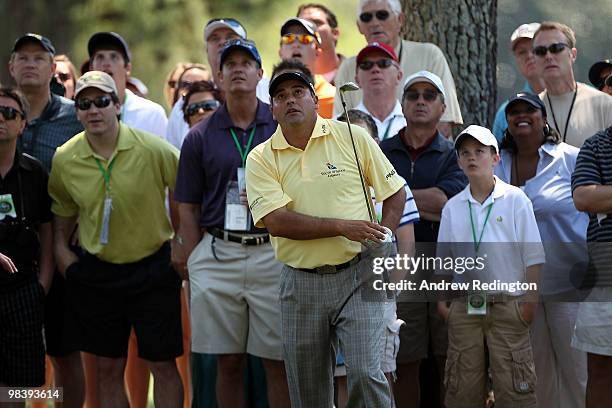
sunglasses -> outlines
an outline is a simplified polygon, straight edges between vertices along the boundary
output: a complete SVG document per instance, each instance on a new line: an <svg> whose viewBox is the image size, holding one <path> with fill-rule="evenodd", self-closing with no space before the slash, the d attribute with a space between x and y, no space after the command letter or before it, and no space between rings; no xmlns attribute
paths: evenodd
<svg viewBox="0 0 612 408"><path fill-rule="evenodd" d="M549 52L552 54L557 54L561 52L566 48L569 48L569 45L564 43L555 43L548 46L538 46L533 48L533 51L536 56L543 57Z"/></svg>
<svg viewBox="0 0 612 408"><path fill-rule="evenodd" d="M25 115L20 111L11 107L4 106L0 106L0 113L6 121L7 120L13 120L19 115L23 118L25 118Z"/></svg>
<svg viewBox="0 0 612 408"><path fill-rule="evenodd" d="M296 34L288 33L290 34L286 34L281 37L281 43L286 45L291 44L292 44L297 40L299 43L307 45L310 44L315 41L315 37L309 34Z"/></svg>
<svg viewBox="0 0 612 408"><path fill-rule="evenodd" d="M92 100L84 98L79 99L75 101L75 105L77 109L84 111L89 110L92 104L92 103L98 108L105 108L109 106L113 99L108 95L99 96Z"/></svg>
<svg viewBox="0 0 612 408"><path fill-rule="evenodd" d="M55 75L58 80L62 82L65 82L71 79L71 75L68 73L58 73Z"/></svg>
<svg viewBox="0 0 612 408"><path fill-rule="evenodd" d="M373 20L374 15L379 21L383 21L389 18L390 14L390 12L386 10L379 10L374 13L370 12L364 12L359 15L359 19L364 23L367 23Z"/></svg>
<svg viewBox="0 0 612 408"><path fill-rule="evenodd" d="M359 68L365 71L371 70L374 66L375 65L379 67L381 69L385 69L393 65L394 65L394 61L390 59L379 59L381 60L373 61L363 61L358 64Z"/></svg>
<svg viewBox="0 0 612 408"><path fill-rule="evenodd" d="M213 111L219 107L220 105L219 101L215 100L206 100L198 102L188 105L186 112L188 117L192 116L198 113L201 109L206 112Z"/></svg>
<svg viewBox="0 0 612 408"><path fill-rule="evenodd" d="M420 93L416 91L406 91L404 95L404 99L411 101L416 101L422 96L424 100L428 102L432 102L436 100L439 94L439 92L431 91L426 91L422 93Z"/></svg>

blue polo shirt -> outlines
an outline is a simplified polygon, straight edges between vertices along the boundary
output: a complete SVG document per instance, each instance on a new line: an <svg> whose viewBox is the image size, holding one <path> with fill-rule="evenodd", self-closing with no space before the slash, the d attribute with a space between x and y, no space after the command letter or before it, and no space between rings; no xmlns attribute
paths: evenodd
<svg viewBox="0 0 612 408"><path fill-rule="evenodd" d="M30 155L38 159L43 165L48 173L51 169L52 159L56 149L78 133L82 132L84 128L77 118L74 103L72 100L53 94L51 94L51 98L39 118L29 121L24 132L18 139L18 147L21 151Z"/></svg>
<svg viewBox="0 0 612 408"><path fill-rule="evenodd" d="M467 178L457 164L457 158L453 143L439 133L436 136L426 149L419 154L413 164L412 159L407 147L400 137L406 129L404 128L395 136L380 143L380 147L399 174L405 179L411 190L423 189L433 187L439 187L450 198L464 189L468 182ZM436 242L440 223L426 220L422 218L414 224L415 241L420 242Z"/></svg>
<svg viewBox="0 0 612 408"><path fill-rule="evenodd" d="M225 104L207 119L199 123L190 130L185 139L181 149L176 187L174 193L174 199L179 202L188 203L201 203L201 209L200 226L205 228L210 227L224 228L225 214L225 201L228 182L237 180L237 168L243 164L230 130L231 128L242 146L246 146L252 129L256 128L250 150L267 140L276 131L277 123L273 118L268 104L259 100L255 119L245 130L234 126ZM254 227L251 220L250 232L263 232Z"/></svg>

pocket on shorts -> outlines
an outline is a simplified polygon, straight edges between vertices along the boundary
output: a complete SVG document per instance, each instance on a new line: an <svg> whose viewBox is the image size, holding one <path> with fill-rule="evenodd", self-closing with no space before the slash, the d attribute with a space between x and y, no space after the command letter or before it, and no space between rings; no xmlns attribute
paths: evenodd
<svg viewBox="0 0 612 408"><path fill-rule="evenodd" d="M520 303L518 301L514 301L514 308L516 312L517 317L521 324L527 328L530 328L530 324L523 318L520 307Z"/></svg>
<svg viewBox="0 0 612 408"><path fill-rule="evenodd" d="M444 383L448 393L453 394L457 393L459 379L458 375L460 352L453 350L448 350L445 366Z"/></svg>
<svg viewBox="0 0 612 408"><path fill-rule="evenodd" d="M524 349L511 352L512 358L512 369L513 387L515 391L520 394L524 394L533 393L535 389L536 379L535 365L533 359L531 347L530 349L529 347Z"/></svg>

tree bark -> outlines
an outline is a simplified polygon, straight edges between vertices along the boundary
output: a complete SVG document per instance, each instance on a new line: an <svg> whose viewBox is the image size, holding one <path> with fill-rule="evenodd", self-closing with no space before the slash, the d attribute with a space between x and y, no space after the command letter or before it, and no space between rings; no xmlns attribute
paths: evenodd
<svg viewBox="0 0 612 408"><path fill-rule="evenodd" d="M461 108L464 124L477 124L491 127L496 110L497 23L497 0L403 0L403 9L407 19L404 28L404 38L414 41L431 42L440 47L445 54L453 75Z"/></svg>

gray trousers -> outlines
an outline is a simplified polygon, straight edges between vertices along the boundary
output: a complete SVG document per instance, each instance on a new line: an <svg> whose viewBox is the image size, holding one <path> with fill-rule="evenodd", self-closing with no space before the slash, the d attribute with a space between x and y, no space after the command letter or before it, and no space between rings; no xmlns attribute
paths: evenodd
<svg viewBox="0 0 612 408"><path fill-rule="evenodd" d="M289 266L284 266L281 275L280 291L282 344L292 408L324 408L333 406L333 370L335 366L335 345L339 342L344 355L347 370L349 399L348 407L370 407L383 408L392 406L389 386L381 368L382 335L385 325L383 317L385 293L372 291L373 276L371 268L371 260L367 257L355 265L333 274L317 274L300 271Z"/></svg>

